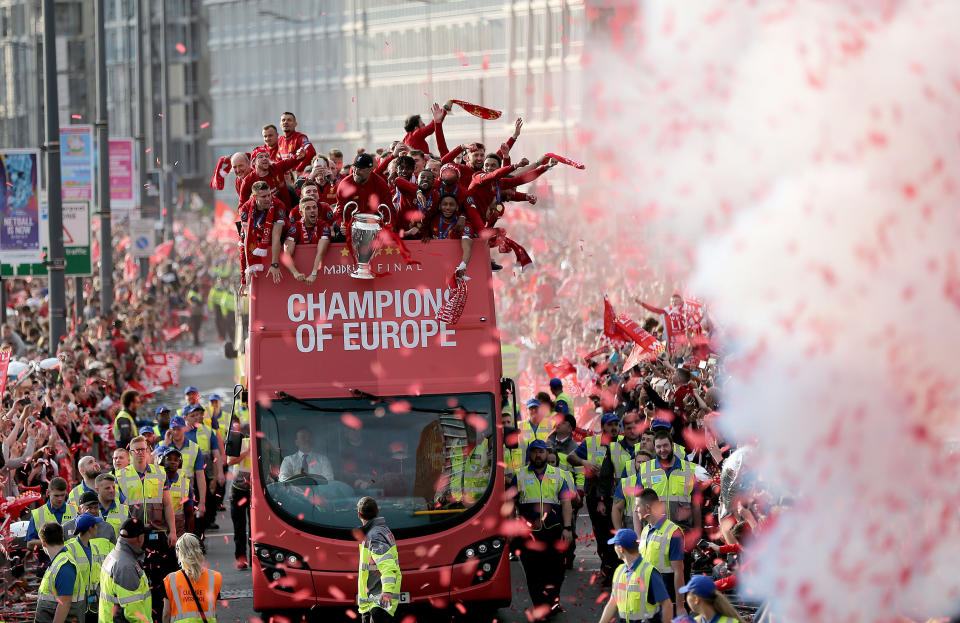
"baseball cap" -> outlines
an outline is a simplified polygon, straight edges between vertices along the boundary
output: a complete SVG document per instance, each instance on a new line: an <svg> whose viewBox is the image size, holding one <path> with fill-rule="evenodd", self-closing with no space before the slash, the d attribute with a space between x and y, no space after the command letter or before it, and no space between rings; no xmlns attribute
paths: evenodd
<svg viewBox="0 0 960 623"><path fill-rule="evenodd" d="M670 429L671 427L670 423L660 418L657 418L651 421L650 428L651 430L664 429Z"/></svg>
<svg viewBox="0 0 960 623"><path fill-rule="evenodd" d="M159 416L161 413L166 412L170 412L169 408L165 406L158 406L155 411L155 416Z"/></svg>
<svg viewBox="0 0 960 623"><path fill-rule="evenodd" d="M555 388L559 389L562 388L562 381L558 378L551 378L549 382L549 383L550 388Z"/></svg>
<svg viewBox="0 0 960 623"><path fill-rule="evenodd" d="M217 401L221 402L223 401L222 397L218 394L211 394L209 397L209 401Z"/></svg>
<svg viewBox="0 0 960 623"><path fill-rule="evenodd" d="M569 407L565 401L561 400L556 402L555 408L557 413L563 414L565 415L570 413Z"/></svg>
<svg viewBox="0 0 960 623"><path fill-rule="evenodd" d="M182 457L182 452L175 447L171 445L172 446L167 446L162 449L160 456L160 458L164 458L168 455L175 453Z"/></svg>
<svg viewBox="0 0 960 623"><path fill-rule="evenodd" d="M528 445L528 455L531 450L538 449L542 449L547 450L548 446L546 442L541 439L537 439L533 441Z"/></svg>
<svg viewBox="0 0 960 623"><path fill-rule="evenodd" d="M87 531L94 525L103 521L101 517L83 513L76 520L73 532L76 535Z"/></svg>
<svg viewBox="0 0 960 623"><path fill-rule="evenodd" d="M526 407L529 408L539 407L541 404L539 400L535 398L530 398L526 403Z"/></svg>
<svg viewBox="0 0 960 623"><path fill-rule="evenodd" d="M356 156L354 161L353 166L358 169L363 169L370 168L374 166L374 162L373 158L370 154L366 153L361 153Z"/></svg>
<svg viewBox="0 0 960 623"><path fill-rule="evenodd" d="M175 416L171 418L169 426L170 429L177 428L181 428L186 427L185 419L181 416Z"/></svg>
<svg viewBox="0 0 960 623"><path fill-rule="evenodd" d="M85 491L81 496L79 502L79 506L84 506L95 503L99 503L99 499L97 493L93 491Z"/></svg>
<svg viewBox="0 0 960 623"><path fill-rule="evenodd" d="M611 422L619 422L619 418L617 417L615 413L609 412L608 413L604 413L601 419L601 425Z"/></svg>
<svg viewBox="0 0 960 623"><path fill-rule="evenodd" d="M703 575L697 575L692 577L687 583L676 592L683 594L690 592L701 597L712 597L717 589L715 584L711 578Z"/></svg>
<svg viewBox="0 0 960 623"><path fill-rule="evenodd" d="M188 386L184 391L184 395L186 395L192 392L200 393L197 387L193 386Z"/></svg>
<svg viewBox="0 0 960 623"><path fill-rule="evenodd" d="M138 433L141 435L147 434L155 432L152 426L146 425L140 427Z"/></svg>
<svg viewBox="0 0 960 623"><path fill-rule="evenodd" d="M187 415L195 411L204 411L204 406L197 404L195 405L187 405L183 410L183 415Z"/></svg>
<svg viewBox="0 0 960 623"><path fill-rule="evenodd" d="M135 518L127 518L120 527L119 536L126 538L135 538L146 533L142 522Z"/></svg>
<svg viewBox="0 0 960 623"><path fill-rule="evenodd" d="M619 529L612 538L607 541L608 544L613 545L619 545L626 548L635 549L638 547L638 538L636 532L631 529Z"/></svg>

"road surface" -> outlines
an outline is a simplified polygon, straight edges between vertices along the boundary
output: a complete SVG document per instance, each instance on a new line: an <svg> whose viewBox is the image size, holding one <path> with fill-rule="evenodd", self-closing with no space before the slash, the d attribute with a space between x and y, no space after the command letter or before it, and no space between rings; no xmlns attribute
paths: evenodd
<svg viewBox="0 0 960 623"><path fill-rule="evenodd" d="M259 620L253 610L251 570L238 571L234 567L234 537L228 500L225 504L227 510L219 513L217 523L219 529L207 532L208 562L223 574L222 601L218 607L218 621L222 623L246 622ZM567 611L551 619L559 623L591 621L598 620L607 594L592 582L599 565L592 535L578 538L577 554L573 570L568 572L562 591L561 600ZM172 388L149 402L147 406L151 414L156 405L165 404L174 410L183 405L182 388L192 385L197 386L205 402L210 393L220 393L225 399L224 409L228 411L232 401L233 373L233 361L224 359L222 343L209 340L202 348L203 360L199 365L183 364L181 372L181 384L179 388ZM530 621L525 611L531 607L522 569L518 561L510 564L513 587L513 602L511 608L499 610L497 621L523 623ZM444 612L419 612L418 621L442 621L448 618ZM578 535L590 534L589 522L584 511L578 522ZM338 621L337 613L328 612L321 618L325 621ZM209 324L205 328L206 336L213 333ZM344 620L356 620L345 616Z"/></svg>

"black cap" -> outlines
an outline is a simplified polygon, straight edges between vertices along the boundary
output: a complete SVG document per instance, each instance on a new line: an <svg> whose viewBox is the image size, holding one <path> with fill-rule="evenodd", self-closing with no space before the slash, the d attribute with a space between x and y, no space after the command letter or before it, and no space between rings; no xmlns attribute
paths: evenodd
<svg viewBox="0 0 960 623"><path fill-rule="evenodd" d="M146 533L142 522L134 518L127 518L121 526L119 534L121 537L128 538L135 538Z"/></svg>
<svg viewBox="0 0 960 623"><path fill-rule="evenodd" d="M81 496L79 502L79 506L84 506L95 503L99 503L99 499L97 493L93 491L85 491Z"/></svg>
<svg viewBox="0 0 960 623"><path fill-rule="evenodd" d="M357 155L354 161L353 166L358 169L363 169L370 168L374 166L374 159L370 154L366 153L362 153Z"/></svg>

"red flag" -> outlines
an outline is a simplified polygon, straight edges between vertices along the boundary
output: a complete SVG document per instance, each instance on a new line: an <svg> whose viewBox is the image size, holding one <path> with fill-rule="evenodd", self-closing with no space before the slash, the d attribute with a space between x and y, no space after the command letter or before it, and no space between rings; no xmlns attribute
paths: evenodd
<svg viewBox="0 0 960 623"><path fill-rule="evenodd" d="M231 171L230 157L224 156L219 158L213 175L209 184L210 188L218 190L224 190L225 181L224 176Z"/></svg>
<svg viewBox="0 0 960 623"><path fill-rule="evenodd" d="M603 334L600 340L605 344L617 348L621 348L631 341L631 337L622 331L617 322L617 317L612 305L609 301L607 296L604 293L604 311Z"/></svg>
<svg viewBox="0 0 960 623"><path fill-rule="evenodd" d="M555 364L547 362L544 365L545 370L549 378L557 378L561 379L576 374L576 368L566 357L561 357L559 361Z"/></svg>
<svg viewBox="0 0 960 623"><path fill-rule="evenodd" d="M549 152L544 155L548 158L552 158L556 160L560 163L580 169L585 169L585 165L579 162L573 160L564 156L559 155L555 153Z"/></svg>
<svg viewBox="0 0 960 623"><path fill-rule="evenodd" d="M173 247L174 242L171 239L156 246L153 254L149 260L150 265L153 266L170 257Z"/></svg>
<svg viewBox="0 0 960 623"><path fill-rule="evenodd" d="M7 371L12 354L12 350L10 348L6 348L0 351L0 396L2 396L4 392L7 379Z"/></svg>
<svg viewBox="0 0 960 623"><path fill-rule="evenodd" d="M699 325L703 318L704 312L704 308L703 303L694 299L685 299L683 309L685 323L688 328L692 328L693 325Z"/></svg>
<svg viewBox="0 0 960 623"><path fill-rule="evenodd" d="M487 120L497 120L502 114L502 112L471 103L461 100L453 99L451 102L458 105L471 115Z"/></svg>
<svg viewBox="0 0 960 623"><path fill-rule="evenodd" d="M139 271L136 261L129 255L125 256L124 270L123 274L125 280L131 281L137 278Z"/></svg>
<svg viewBox="0 0 960 623"><path fill-rule="evenodd" d="M602 341L617 348L621 348L631 341L635 343L641 350L634 349L637 355L637 360L630 367L624 366L625 370L634 365L642 358L655 358L664 352L664 345L653 336L644 330L633 320L624 314L616 314L605 294L604 297L604 327ZM631 359L635 353L631 353Z"/></svg>
<svg viewBox="0 0 960 623"><path fill-rule="evenodd" d="M645 335L640 342L636 342L630 354L624 364L623 369L625 371L629 370L642 361L648 361L656 359L664 352L665 348L663 344L652 335L641 329L639 330Z"/></svg>

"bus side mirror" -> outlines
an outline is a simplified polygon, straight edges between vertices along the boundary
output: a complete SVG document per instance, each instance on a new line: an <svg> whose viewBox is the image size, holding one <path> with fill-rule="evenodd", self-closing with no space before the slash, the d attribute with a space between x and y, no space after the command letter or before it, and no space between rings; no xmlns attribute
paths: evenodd
<svg viewBox="0 0 960 623"><path fill-rule="evenodd" d="M229 457L237 457L241 456L242 450L242 443L244 436L240 431L230 430L225 440L225 454Z"/></svg>

